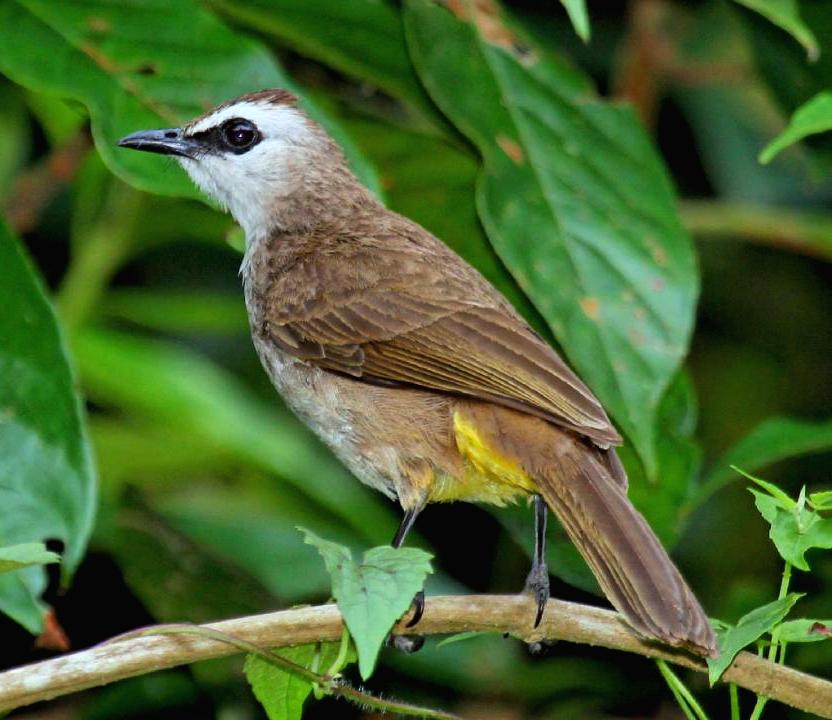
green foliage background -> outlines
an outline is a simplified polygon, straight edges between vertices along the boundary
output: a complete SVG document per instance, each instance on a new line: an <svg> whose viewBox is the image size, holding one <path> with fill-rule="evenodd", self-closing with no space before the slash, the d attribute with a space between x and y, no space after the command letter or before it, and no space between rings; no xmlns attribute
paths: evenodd
<svg viewBox="0 0 832 720"><path fill-rule="evenodd" d="M150 621L199 621L325 599L330 587L325 568L296 525L361 551L389 542L399 519L397 508L358 484L282 406L260 369L251 347L237 277L240 238L230 219L206 205L173 162L116 149L115 140L133 130L176 125L228 97L269 86L289 87L301 96L304 107L344 145L354 169L390 206L427 226L478 268L563 352L601 398L628 442L621 453L631 477L631 495L677 558L710 614L731 622L774 597L780 565L762 520L730 464L760 470L790 491L829 487L832 395L830 151L828 92L832 83L832 6L820 0L801 2L589 3L549 0L203 0L0 0L0 468L0 546L49 540L64 555L61 574L31 567L0 575L0 634L2 663L13 666L38 656L32 645L49 606L76 648ZM565 645L536 660L511 641L482 637L405 656L383 651L371 687L480 718L655 717L671 698L650 663ZM500 511L449 505L426 510L412 541L436 556L427 593L520 590L532 545L532 515L525 506ZM236 662L224 660L126 682L62 704L71 717L261 717ZM558 528L553 527L550 556L556 595L592 601L593 580ZM803 616L832 617L832 558L818 555L811 576L793 579ZM789 663L822 675L832 659L832 642L795 648ZM310 707L307 717L360 716L360 711L326 702ZM758 162L758 156L793 117L789 133Z"/></svg>

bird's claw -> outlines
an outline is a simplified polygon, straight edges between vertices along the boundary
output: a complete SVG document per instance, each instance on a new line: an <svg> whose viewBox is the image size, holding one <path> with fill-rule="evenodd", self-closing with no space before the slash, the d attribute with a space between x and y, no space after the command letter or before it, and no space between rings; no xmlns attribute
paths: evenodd
<svg viewBox="0 0 832 720"><path fill-rule="evenodd" d="M419 622L423 615L425 606L425 598L424 591L420 590L414 597L412 604L414 609L413 616L406 625L407 628L413 627Z"/></svg>

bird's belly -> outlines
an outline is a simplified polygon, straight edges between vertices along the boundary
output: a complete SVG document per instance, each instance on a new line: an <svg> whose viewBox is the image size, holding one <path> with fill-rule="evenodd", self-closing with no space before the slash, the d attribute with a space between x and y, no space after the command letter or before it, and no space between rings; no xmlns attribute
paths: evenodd
<svg viewBox="0 0 832 720"><path fill-rule="evenodd" d="M394 448L381 442L368 443L366 435L368 408L354 401L354 392L347 386L351 381L296 359L264 341L255 338L255 346L262 363L273 384L294 414L322 440L360 481L392 498L396 496L395 483L396 453Z"/></svg>
<svg viewBox="0 0 832 720"><path fill-rule="evenodd" d="M473 401L461 401L438 393L374 386L326 371L296 359L275 347L266 340L255 338L255 346L271 381L295 414L320 437L359 480L390 497L408 503L408 497L420 495L431 502L466 501L503 505L534 491L534 483L520 468L488 446L477 436L475 427L466 425L454 408L490 405ZM493 408L498 414L505 411L501 408Z"/></svg>

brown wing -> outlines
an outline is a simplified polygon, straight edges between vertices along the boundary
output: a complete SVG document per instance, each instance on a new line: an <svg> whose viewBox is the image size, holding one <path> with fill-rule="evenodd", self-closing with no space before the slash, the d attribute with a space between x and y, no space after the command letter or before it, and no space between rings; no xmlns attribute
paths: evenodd
<svg viewBox="0 0 832 720"><path fill-rule="evenodd" d="M289 293L279 280L270 290L272 312L267 315L265 331L282 350L318 366L370 382L422 387L488 400L534 414L586 436L602 447L622 442L598 401L548 344L543 341L480 275L452 253L396 252L388 247L371 253L352 253L346 258L307 259L292 269L294 283L310 276L303 293ZM295 295L292 304L278 301Z"/></svg>

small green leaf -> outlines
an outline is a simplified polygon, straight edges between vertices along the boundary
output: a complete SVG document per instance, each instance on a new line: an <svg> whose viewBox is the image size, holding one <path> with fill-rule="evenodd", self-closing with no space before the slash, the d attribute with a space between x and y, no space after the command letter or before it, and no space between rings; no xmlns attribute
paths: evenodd
<svg viewBox="0 0 832 720"><path fill-rule="evenodd" d="M765 147L760 154L759 159L761 163L767 164L782 150L808 136L832 130L832 92L825 91L818 94L797 109L792 116L786 129Z"/></svg>
<svg viewBox="0 0 832 720"><path fill-rule="evenodd" d="M585 0L560 0L567 12L571 22L577 34L585 43L589 41L590 37L590 25Z"/></svg>
<svg viewBox="0 0 832 720"><path fill-rule="evenodd" d="M60 556L53 552L47 550L43 543L27 543L4 547L0 547L0 573L8 572L30 566L56 563L60 562Z"/></svg>
<svg viewBox="0 0 832 720"><path fill-rule="evenodd" d="M270 720L300 720L304 702L312 690L312 684L280 668L257 655L249 654L245 662L244 671L254 693ZM319 648L318 644L308 644L274 650L280 655L296 664L320 673L325 673L338 655L339 643L322 643ZM317 655L318 662L314 663Z"/></svg>
<svg viewBox="0 0 832 720"><path fill-rule="evenodd" d="M777 486L771 483L751 475L736 466L731 466L731 468L753 482L765 490L767 494L777 501L777 505L787 510L791 510L795 508L797 504L790 496Z"/></svg>
<svg viewBox="0 0 832 720"><path fill-rule="evenodd" d="M778 633L778 637L781 642L785 642L792 643L797 642L806 643L832 639L832 619L821 620L811 619L797 619L782 623L779 628Z"/></svg>
<svg viewBox="0 0 832 720"><path fill-rule="evenodd" d="M740 4L757 12L794 37L806 50L810 61L815 61L819 56L820 52L817 40L810 28L804 24L800 16L800 10L797 0L735 0Z"/></svg>
<svg viewBox="0 0 832 720"><path fill-rule="evenodd" d="M827 549L832 548L832 519L823 518L813 511L796 507L792 511L783 509L774 498L752 489L757 508L771 526L769 535L782 558L800 570L809 571L810 567L805 558L806 551L815 548Z"/></svg>
<svg viewBox="0 0 832 720"><path fill-rule="evenodd" d="M796 602L801 598L803 594L791 593L785 597L762 606L753 610L741 618L736 626L730 627L726 630L717 629L720 657L713 659L707 658L709 681L712 687L731 664L738 653L744 648L757 640L766 633L771 631L788 613Z"/></svg>
<svg viewBox="0 0 832 720"><path fill-rule="evenodd" d="M415 594L423 588L426 576L432 572L429 553L417 548L393 548L389 546L376 547L366 552L360 565L355 563L348 548L321 538L302 528L307 542L316 547L320 553L332 578L332 591L357 649L361 676L365 679L372 673L381 647L392 626L409 608Z"/></svg>
<svg viewBox="0 0 832 720"><path fill-rule="evenodd" d="M819 491L821 492L809 493L809 501L815 510L819 511L832 509L832 491Z"/></svg>

